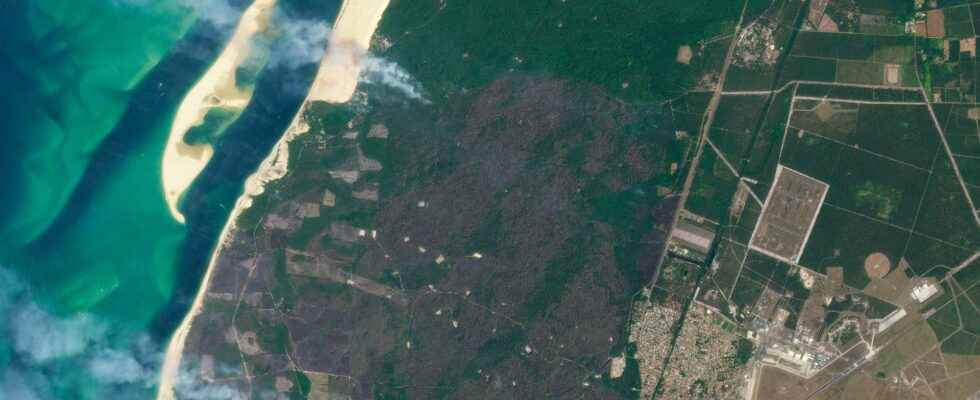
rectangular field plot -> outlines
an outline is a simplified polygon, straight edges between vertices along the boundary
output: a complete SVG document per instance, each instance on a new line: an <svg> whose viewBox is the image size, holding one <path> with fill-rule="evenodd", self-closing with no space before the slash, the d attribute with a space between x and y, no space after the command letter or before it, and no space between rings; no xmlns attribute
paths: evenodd
<svg viewBox="0 0 980 400"><path fill-rule="evenodd" d="M742 66L738 64L732 64L729 69L724 85L724 91L770 90L776 77L775 68L767 66L760 67L746 66Z"/></svg>
<svg viewBox="0 0 980 400"><path fill-rule="evenodd" d="M763 108L769 98L765 96L724 96L719 104L714 123L709 135L712 147L717 148L730 163L732 168L740 172L742 176L746 176L761 182L770 182L775 171L776 155L784 132L786 118L791 106L792 91L786 90L776 96L770 107L763 114Z"/></svg>
<svg viewBox="0 0 980 400"><path fill-rule="evenodd" d="M861 60L870 60L872 56L873 37L866 35L851 35L847 34L823 32L801 31L797 36L795 45L792 51L793 55L834 59L839 58L847 58Z"/></svg>
<svg viewBox="0 0 980 400"><path fill-rule="evenodd" d="M885 69L884 64L859 61L842 60L838 62L837 82L841 83L850 84L882 85L884 82Z"/></svg>
<svg viewBox="0 0 980 400"><path fill-rule="evenodd" d="M838 65L837 61L833 59L808 57L802 56L790 56L786 58L783 67L782 82L797 80L805 81L834 82L837 73Z"/></svg>
<svg viewBox="0 0 980 400"><path fill-rule="evenodd" d="M690 211L715 222L721 221L726 214L731 200L737 189L738 179L719 157L713 149L706 148L700 163L697 167L696 176L689 198L685 207Z"/></svg>
<svg viewBox="0 0 980 400"><path fill-rule="evenodd" d="M974 214L951 165L947 158L940 155L935 165L919 210L915 231L925 235L940 239L957 246L969 249L975 249L980 248L980 231L977 227Z"/></svg>
<svg viewBox="0 0 980 400"><path fill-rule="evenodd" d="M755 126L762 113L768 99L766 96L722 96L720 100L715 113L715 117L712 127L720 127L726 130L745 133L749 133Z"/></svg>
<svg viewBox="0 0 980 400"><path fill-rule="evenodd" d="M821 181L827 182L831 180L838 165L847 148L838 142L825 138L807 133L802 130L790 129L787 133L780 154L779 163Z"/></svg>
<svg viewBox="0 0 980 400"><path fill-rule="evenodd" d="M926 107L922 105L908 105L862 104L859 113L857 131L855 135L849 142L863 149L923 168L929 169L939 143L938 134Z"/></svg>
<svg viewBox="0 0 980 400"><path fill-rule="evenodd" d="M905 88L875 88L848 86L813 84L801 84L796 92L796 96L808 97L829 98L845 100L864 101L868 102L877 101L906 102L918 102L922 101L922 94L917 90L913 90Z"/></svg>
<svg viewBox="0 0 980 400"><path fill-rule="evenodd" d="M851 34L804 31L798 33L792 55L799 56L831 58L843 60L862 61L868 62L905 64L911 62L913 58L913 37L896 36L855 35Z"/></svg>
<svg viewBox="0 0 980 400"><path fill-rule="evenodd" d="M923 106L890 106L840 103L799 99L790 124L795 129L789 131L783 146L780 160L781 164L828 183L830 187L826 203L912 230L926 188L933 162L940 150L938 140ZM872 110L885 112L885 116L876 115ZM900 110L905 110L904 116L899 115Z"/></svg>
<svg viewBox="0 0 980 400"><path fill-rule="evenodd" d="M866 104L803 99L796 101L790 126L890 159L924 169L929 169L939 143L936 130L924 105Z"/></svg>
<svg viewBox="0 0 980 400"><path fill-rule="evenodd" d="M811 132L815 132L823 136L843 142L847 142L857 129L858 124L859 104L853 103L810 100L795 100L794 110L790 123L792 127Z"/></svg>
<svg viewBox="0 0 980 400"><path fill-rule="evenodd" d="M944 127L946 138L961 174L975 204L980 203L980 107L964 106L945 106L937 109L938 114L946 116Z"/></svg>
<svg viewBox="0 0 980 400"><path fill-rule="evenodd" d="M845 148L832 178L828 181L831 186L826 203L860 213L866 216L911 229L914 223L919 204L926 187L929 172L852 148Z"/></svg>
<svg viewBox="0 0 980 400"><path fill-rule="evenodd" d="M778 162L778 153L786 128L786 122L792 106L793 91L785 90L774 98L771 106L758 126L754 136L751 141L751 148L745 147L745 153L732 161L742 176L761 182L755 186L754 193L763 198L766 196L767 189L773 180Z"/></svg>
<svg viewBox="0 0 980 400"><path fill-rule="evenodd" d="M956 105L942 104L935 107L938 119L943 122L943 128L952 152L957 155L966 156L980 157L980 106L975 107Z"/></svg>
<svg viewBox="0 0 980 400"><path fill-rule="evenodd" d="M974 36L973 19L968 5L951 7L944 9L945 19L945 27L946 35L952 38L965 38Z"/></svg>
<svg viewBox="0 0 980 400"><path fill-rule="evenodd" d="M828 189L827 184L786 167L778 166L773 186L766 198L761 218L757 224L750 243L751 248L783 261L796 263L799 259L818 214Z"/></svg>

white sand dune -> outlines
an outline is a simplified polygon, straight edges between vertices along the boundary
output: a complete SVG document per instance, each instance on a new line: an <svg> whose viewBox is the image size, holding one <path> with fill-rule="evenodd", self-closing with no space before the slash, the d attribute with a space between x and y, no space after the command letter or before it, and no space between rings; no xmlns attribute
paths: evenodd
<svg viewBox="0 0 980 400"><path fill-rule="evenodd" d="M311 101L342 103L349 101L354 94L361 71L361 60L368 50L372 37L390 0L344 0L331 33L328 49L321 62L316 76L303 105L282 137L257 170L246 180L244 193L238 200L220 236L201 285L190 310L173 336L168 346L161 372L158 400L175 399L174 389L181 371L180 366L186 338L195 317L201 313L204 298L210 282L215 263L231 232L235 231L235 221L242 211L251 205L253 197L264 192L266 184L285 175L288 167L288 143L295 137L310 130L302 116Z"/></svg>
<svg viewBox="0 0 980 400"><path fill-rule="evenodd" d="M181 196L207 164L213 154L212 146L205 144L191 145L184 142L184 136L190 129L203 123L207 113L211 108L220 107L227 110L241 111L247 106L251 98L251 92L239 89L236 80L236 70L248 59L252 52L252 41L256 35L266 30L268 23L277 0L256 0L244 13L228 44L210 68L187 94L180 105L172 125L162 162L162 181L166 201L173 217L179 222L184 223L184 216L176 209Z"/></svg>

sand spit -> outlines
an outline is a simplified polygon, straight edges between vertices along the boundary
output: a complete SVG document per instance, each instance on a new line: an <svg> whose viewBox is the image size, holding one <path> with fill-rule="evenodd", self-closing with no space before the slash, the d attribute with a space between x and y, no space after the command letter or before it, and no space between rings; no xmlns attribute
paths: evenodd
<svg viewBox="0 0 980 400"><path fill-rule="evenodd" d="M303 114L311 101L322 101L340 103L349 101L354 94L361 70L360 60L367 52L372 37L390 0L344 0L331 33L328 49L322 60L316 76L306 99L290 125L271 152L262 162L256 172L249 176L245 183L245 188L221 233L202 282L191 308L174 334L168 346L162 369L157 400L175 400L174 388L180 373L180 364L187 334L195 317L200 314L216 261L223 247L230 239L230 235L235 229L235 221L242 212L252 204L252 198L264 192L266 184L285 175L288 167L288 143L297 136L309 131L309 126L304 119Z"/></svg>
<svg viewBox="0 0 980 400"><path fill-rule="evenodd" d="M247 106L252 96L251 91L244 91L237 86L236 71L252 54L252 40L258 34L265 31L277 0L256 0L243 14L228 44L210 68L187 94L180 105L174 119L162 161L162 180L166 201L173 217L180 223L184 223L184 216L176 209L181 196L207 164L213 154L213 148L207 144L190 145L184 142L184 136L190 129L203 123L208 110L217 107L232 111L239 112Z"/></svg>

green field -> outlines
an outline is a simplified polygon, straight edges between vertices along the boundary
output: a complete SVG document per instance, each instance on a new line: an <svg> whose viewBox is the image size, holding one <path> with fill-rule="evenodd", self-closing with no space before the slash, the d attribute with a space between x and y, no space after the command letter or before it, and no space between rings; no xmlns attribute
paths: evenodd
<svg viewBox="0 0 980 400"><path fill-rule="evenodd" d="M728 207L737 187L737 178L711 148L706 148L697 171L697 176L691 189L691 193L686 206L691 211L714 221L721 221L728 211Z"/></svg>
<svg viewBox="0 0 980 400"><path fill-rule="evenodd" d="M973 23L973 19L969 6L963 6L949 7L943 9L945 16L945 28L947 36L955 38L964 38L971 37L975 35Z"/></svg>
<svg viewBox="0 0 980 400"><path fill-rule="evenodd" d="M895 305L874 297L868 297L868 308L866 312L867 317L876 319L879 318L884 318L899 308Z"/></svg>
<svg viewBox="0 0 980 400"><path fill-rule="evenodd" d="M949 162L945 157L940 157L933 170L919 213L918 222L915 227L915 231L939 239L959 248L972 249L980 248L980 231L977 227L964 194Z"/></svg>
<svg viewBox="0 0 980 400"><path fill-rule="evenodd" d="M825 273L827 267L838 266L844 267L844 283L855 288L863 288L870 281L864 271L864 261L870 254L878 252L883 253L895 264L902 254L909 236L908 232L864 216L855 214L839 208L829 207L825 204L817 220L800 263Z"/></svg>
<svg viewBox="0 0 980 400"><path fill-rule="evenodd" d="M799 56L880 63L895 63L902 64L911 62L913 58L913 38L895 36L858 35L839 33L804 31L798 35L792 54Z"/></svg>
<svg viewBox="0 0 980 400"><path fill-rule="evenodd" d="M830 185L826 203L909 229L915 220L917 210L929 176L929 172L851 148L843 148L840 162L837 166L833 177L827 181Z"/></svg>
<svg viewBox="0 0 980 400"><path fill-rule="evenodd" d="M791 128L787 133L781 152L780 163L802 173L831 185L830 190L834 190L832 180L836 169L848 148L832 140Z"/></svg>

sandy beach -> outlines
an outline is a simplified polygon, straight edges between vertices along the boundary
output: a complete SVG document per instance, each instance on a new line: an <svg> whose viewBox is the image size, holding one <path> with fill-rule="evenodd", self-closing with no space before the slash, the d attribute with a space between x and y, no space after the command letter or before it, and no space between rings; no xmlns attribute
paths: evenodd
<svg viewBox="0 0 980 400"><path fill-rule="evenodd" d="M289 127L256 171L246 181L244 190L222 231L193 304L169 343L162 368L157 400L169 400L175 398L174 388L180 373L180 365L186 338L195 317L200 314L216 261L229 237L235 229L235 221L244 209L252 205L252 198L264 192L266 184L285 175L288 168L288 143L298 135L305 133L310 129L302 116L311 101L342 103L349 101L354 94L361 71L361 59L366 54L375 31L390 0L344 0L331 32L327 51L322 59L314 81L302 106ZM174 202L170 209L177 215ZM256 0L257 4L265 0Z"/></svg>
<svg viewBox="0 0 980 400"><path fill-rule="evenodd" d="M176 209L181 196L207 164L213 154L213 148L207 144L190 145L184 142L185 134L192 128L201 124L210 109L217 107L227 110L239 112L247 106L251 98L251 92L239 89L236 79L236 70L248 59L252 52L252 41L256 35L266 30L268 23L277 0L257 0L243 13L240 21L226 47L208 70L187 94L180 105L174 119L162 161L162 181L166 201L173 217L180 223L184 223L184 216Z"/></svg>

